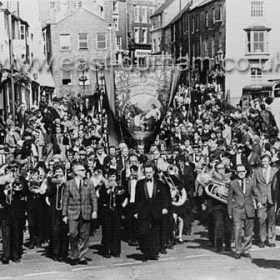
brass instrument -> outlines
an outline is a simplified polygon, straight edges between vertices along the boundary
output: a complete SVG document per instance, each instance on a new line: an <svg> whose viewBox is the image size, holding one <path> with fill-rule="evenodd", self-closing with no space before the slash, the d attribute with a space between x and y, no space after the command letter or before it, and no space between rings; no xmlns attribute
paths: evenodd
<svg viewBox="0 0 280 280"><path fill-rule="evenodd" d="M176 202L176 206L182 206L185 202L187 199L188 198L184 198L180 193L180 192L172 179L169 175L166 176L163 172L162 175L165 181L168 185L170 190L172 202Z"/></svg>
<svg viewBox="0 0 280 280"><path fill-rule="evenodd" d="M212 179L212 180L207 183L205 187L205 191L207 195L217 200L226 204L227 204L228 193L228 189L225 183L215 180Z"/></svg>

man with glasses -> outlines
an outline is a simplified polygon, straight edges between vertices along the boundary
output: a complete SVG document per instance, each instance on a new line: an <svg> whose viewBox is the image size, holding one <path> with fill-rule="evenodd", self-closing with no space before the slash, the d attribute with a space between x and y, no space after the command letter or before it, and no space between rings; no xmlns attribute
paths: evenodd
<svg viewBox="0 0 280 280"><path fill-rule="evenodd" d="M81 264L88 265L85 256L88 250L89 245L90 229L91 219L97 219L97 199L94 186L91 180L86 180L86 171L83 165L78 164L73 167L74 178L66 183L66 186L63 199L63 212L62 210L63 221L69 225L70 239L70 247L71 251L70 256L70 264L73 265Z"/></svg>
<svg viewBox="0 0 280 280"><path fill-rule="evenodd" d="M260 201L259 193L256 193L254 181L250 178L246 178L246 173L247 173L245 165L240 165L236 166L237 172L237 178L231 181L229 185L228 201L228 212L230 219L233 219L235 240L235 258L239 260L241 256L248 258L251 258L249 251L252 245L252 239L254 224L255 213L254 200L254 196L256 196L258 201ZM244 242L242 242L242 231L244 225Z"/></svg>
<svg viewBox="0 0 280 280"><path fill-rule="evenodd" d="M258 214L260 229L260 235L261 241L259 245L261 249L265 246L271 247L275 247L275 193L275 189L276 185L272 183L278 169L270 166L271 162L271 158L268 154L264 154L261 158L261 167L256 170L253 175L253 179L255 180L256 190L259 198L258 201L259 206L258 209Z"/></svg>

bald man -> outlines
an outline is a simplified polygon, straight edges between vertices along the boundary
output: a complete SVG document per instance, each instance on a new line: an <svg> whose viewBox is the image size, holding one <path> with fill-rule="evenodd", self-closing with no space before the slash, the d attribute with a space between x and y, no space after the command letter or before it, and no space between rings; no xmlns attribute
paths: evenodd
<svg viewBox="0 0 280 280"><path fill-rule="evenodd" d="M86 179L86 171L83 165L78 164L73 167L73 171L75 175L73 179L67 182L63 198L63 221L69 225L70 239L70 247L71 251L70 256L70 264L73 265L82 264L87 265L87 261L85 257L89 247L90 227L91 219L97 219L97 199L94 186L91 180Z"/></svg>

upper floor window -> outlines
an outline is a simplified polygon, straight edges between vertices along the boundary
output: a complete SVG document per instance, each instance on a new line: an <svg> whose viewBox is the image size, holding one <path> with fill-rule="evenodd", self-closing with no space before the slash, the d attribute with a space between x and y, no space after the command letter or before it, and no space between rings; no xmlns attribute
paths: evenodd
<svg viewBox="0 0 280 280"><path fill-rule="evenodd" d="M25 33L25 25L21 24L20 27L20 38L21 40L25 40L25 36L26 38Z"/></svg>
<svg viewBox="0 0 280 280"><path fill-rule="evenodd" d="M88 49L88 34L86 33L79 33L78 36L78 47L80 50L84 49Z"/></svg>
<svg viewBox="0 0 280 280"><path fill-rule="evenodd" d="M115 30L118 31L119 31L119 16L114 15L113 18L113 22L115 26Z"/></svg>
<svg viewBox="0 0 280 280"><path fill-rule="evenodd" d="M134 31L134 39L135 43L139 43L139 28L136 28L135 26Z"/></svg>
<svg viewBox="0 0 280 280"><path fill-rule="evenodd" d="M142 24L143 23L148 23L148 11L146 6L143 6L141 9Z"/></svg>
<svg viewBox="0 0 280 280"><path fill-rule="evenodd" d="M120 36L116 36L116 43L118 50L121 50L122 48L122 37Z"/></svg>
<svg viewBox="0 0 280 280"><path fill-rule="evenodd" d="M113 13L118 13L119 12L118 1L113 1Z"/></svg>
<svg viewBox="0 0 280 280"><path fill-rule="evenodd" d="M148 43L148 35L147 37L148 33L148 29L146 28L142 28L142 30L141 43L146 44Z"/></svg>
<svg viewBox="0 0 280 280"><path fill-rule="evenodd" d="M263 54L268 53L268 30L249 30L251 29L245 31L247 31L247 53L250 54Z"/></svg>
<svg viewBox="0 0 280 280"><path fill-rule="evenodd" d="M66 51L71 49L70 40L70 34L60 34L60 50L62 51Z"/></svg>
<svg viewBox="0 0 280 280"><path fill-rule="evenodd" d="M264 8L263 1L251 1L251 17L254 18L263 18L264 14Z"/></svg>
<svg viewBox="0 0 280 280"><path fill-rule="evenodd" d="M140 6L134 6L134 22L135 22L139 23L140 21Z"/></svg>
<svg viewBox="0 0 280 280"><path fill-rule="evenodd" d="M98 34L97 35L97 49L106 49L107 47L106 34L104 33L100 33Z"/></svg>
<svg viewBox="0 0 280 280"><path fill-rule="evenodd" d="M208 28L209 26L209 15L207 11L205 13L205 27Z"/></svg>
<svg viewBox="0 0 280 280"><path fill-rule="evenodd" d="M196 17L196 31L199 31L200 18L200 14L198 13Z"/></svg>
<svg viewBox="0 0 280 280"><path fill-rule="evenodd" d="M192 21L192 33L194 33L195 29L195 20L193 16Z"/></svg>

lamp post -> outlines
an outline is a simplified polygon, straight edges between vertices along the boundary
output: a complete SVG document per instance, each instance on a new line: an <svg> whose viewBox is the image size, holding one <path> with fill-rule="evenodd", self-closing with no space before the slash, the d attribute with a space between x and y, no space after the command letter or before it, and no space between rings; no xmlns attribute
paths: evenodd
<svg viewBox="0 0 280 280"><path fill-rule="evenodd" d="M222 49L220 48L217 52L217 60L218 70L217 68L218 72L217 74L218 80L217 78L217 83L219 87L219 89L221 92L224 88L224 84L223 86L224 83L223 80L224 74L222 70L222 67L221 66L223 61L224 55L224 53Z"/></svg>

